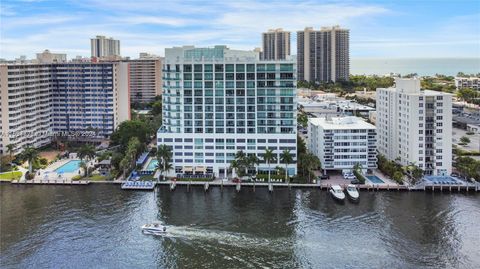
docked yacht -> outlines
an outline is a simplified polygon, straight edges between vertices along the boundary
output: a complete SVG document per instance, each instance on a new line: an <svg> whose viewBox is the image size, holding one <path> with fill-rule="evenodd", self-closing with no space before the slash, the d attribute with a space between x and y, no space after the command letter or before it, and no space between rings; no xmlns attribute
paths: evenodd
<svg viewBox="0 0 480 269"><path fill-rule="evenodd" d="M141 228L143 233L148 234L154 234L156 235L161 234L165 234L166 232L166 226L165 226L158 222L153 222L155 223L147 224L143 225Z"/></svg>
<svg viewBox="0 0 480 269"><path fill-rule="evenodd" d="M344 201L345 197L345 195L342 188L338 185L332 185L329 189L329 191L333 198L334 198L339 201Z"/></svg>
<svg viewBox="0 0 480 269"><path fill-rule="evenodd" d="M350 184L345 188L346 192L349 199L353 201L358 201L359 199L359 193L355 185L351 184Z"/></svg>

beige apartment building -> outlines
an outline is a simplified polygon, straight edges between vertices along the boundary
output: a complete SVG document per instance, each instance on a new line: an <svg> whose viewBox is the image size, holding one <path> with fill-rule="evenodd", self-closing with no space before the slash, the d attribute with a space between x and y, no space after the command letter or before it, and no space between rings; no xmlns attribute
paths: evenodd
<svg viewBox="0 0 480 269"><path fill-rule="evenodd" d="M298 80L312 81L317 82L335 82L339 80L349 80L350 67L349 44L349 30L341 28L337 25L332 27L323 27L319 30L315 30L311 27L307 27L302 31L297 31L297 62Z"/></svg>
<svg viewBox="0 0 480 269"><path fill-rule="evenodd" d="M290 54L290 31L285 31L281 28L277 29L271 29L267 31L269 32L262 33L262 45L263 51L261 55L263 60L285 60Z"/></svg>
<svg viewBox="0 0 480 269"><path fill-rule="evenodd" d="M157 96L162 94L162 58L160 57L141 53L139 59L128 60L130 77L129 83L130 85L130 97L132 103L147 103L152 101Z"/></svg>

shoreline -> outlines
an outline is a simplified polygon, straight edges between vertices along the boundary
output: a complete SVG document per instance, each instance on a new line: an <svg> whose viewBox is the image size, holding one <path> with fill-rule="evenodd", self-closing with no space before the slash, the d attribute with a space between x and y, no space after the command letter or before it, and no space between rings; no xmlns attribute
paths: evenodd
<svg viewBox="0 0 480 269"><path fill-rule="evenodd" d="M399 191L407 192L411 191L438 192L480 192L480 184L474 184L449 186L443 185L426 185L419 187L411 187L400 185L378 184L369 185L371 184L355 185L359 191ZM244 187L255 190L256 187L265 188L269 188L269 183L260 182L262 183L244 182L245 183L222 182L193 181L177 181L174 188L177 186L182 186L187 187L187 191L191 187L203 187L206 193L210 187L218 187L223 189L223 187L234 187L239 188ZM79 182L39 182L41 181L33 182L14 182L2 181L0 184L4 184L8 183L16 185L35 185L74 186L85 186L98 184L115 185L121 185L127 181L90 181L81 183ZM313 189L326 190L333 184L292 183L270 183L273 192L275 188ZM172 181L164 181L160 182L155 182L155 187L168 186L172 185ZM344 188L349 184L337 184ZM134 191L133 189L125 191ZM205 186L208 182L208 187Z"/></svg>

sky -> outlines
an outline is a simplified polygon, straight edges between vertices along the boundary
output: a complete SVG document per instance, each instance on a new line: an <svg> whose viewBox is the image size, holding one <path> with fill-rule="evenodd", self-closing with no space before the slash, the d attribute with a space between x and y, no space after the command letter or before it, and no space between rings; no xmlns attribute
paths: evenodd
<svg viewBox="0 0 480 269"><path fill-rule="evenodd" d="M307 0L275 1L230 0L219 1L127 0L0 0L0 58L13 59L23 54L32 59L36 53L48 49L53 52L66 53L70 59L78 55L90 57L90 38L100 34L121 40L121 56L137 57L141 51L163 56L165 47L188 45L205 46L224 44L234 49L251 49L261 46L261 33L272 28L282 28L292 32L292 54L296 54L296 32L310 26L318 29L323 26L339 25L350 30L351 58L399 58L480 57L480 0L466 0L334 1Z"/></svg>

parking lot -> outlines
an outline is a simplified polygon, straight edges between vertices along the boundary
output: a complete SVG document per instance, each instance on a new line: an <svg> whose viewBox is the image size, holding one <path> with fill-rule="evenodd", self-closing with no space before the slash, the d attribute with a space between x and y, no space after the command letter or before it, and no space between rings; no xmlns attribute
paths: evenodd
<svg viewBox="0 0 480 269"><path fill-rule="evenodd" d="M480 136L479 134L467 135L467 131L462 129L457 128L453 128L452 133L452 140L453 144L457 145L460 149L464 150L473 151L479 151L480 149ZM460 144L460 138L464 136L469 138L471 142L466 145L458 145L459 142Z"/></svg>

